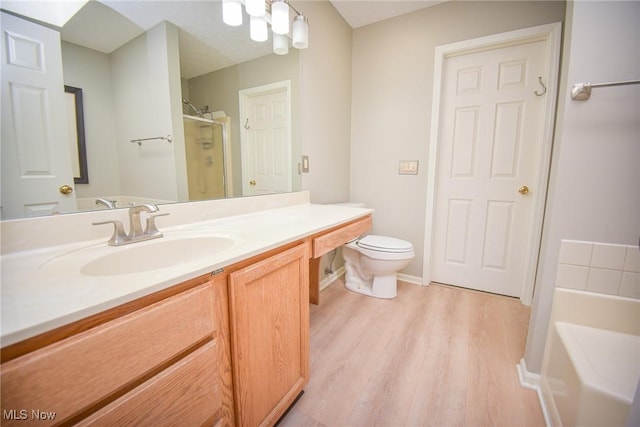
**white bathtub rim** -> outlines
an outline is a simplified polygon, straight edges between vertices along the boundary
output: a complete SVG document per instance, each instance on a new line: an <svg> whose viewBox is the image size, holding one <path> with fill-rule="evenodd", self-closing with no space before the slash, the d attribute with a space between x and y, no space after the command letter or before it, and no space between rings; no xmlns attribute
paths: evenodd
<svg viewBox="0 0 640 427"><path fill-rule="evenodd" d="M630 297L611 294L587 290L569 288L560 286L556 286L555 290L566 293L571 294L578 294L592 297L596 297L608 299L615 301L624 301L634 303L638 303L638 299Z"/></svg>
<svg viewBox="0 0 640 427"><path fill-rule="evenodd" d="M638 348L638 336L634 335L564 322L554 322L558 334L583 386L618 401L631 406L639 377L637 371L630 375L628 371L622 372L617 372L612 376L604 377L595 367L601 364L595 362L591 352L587 353L584 347L584 333L595 333L604 339L612 337L616 340L624 340L624 344L629 348L618 349L621 354L626 354ZM623 366L633 369L633 362L640 356L636 351L631 360ZM611 341L606 345L602 344L602 348L611 347Z"/></svg>

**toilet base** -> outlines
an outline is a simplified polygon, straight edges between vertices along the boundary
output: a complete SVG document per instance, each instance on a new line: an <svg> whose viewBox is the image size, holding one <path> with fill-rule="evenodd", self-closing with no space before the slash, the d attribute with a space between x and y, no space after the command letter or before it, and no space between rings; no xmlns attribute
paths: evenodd
<svg viewBox="0 0 640 427"><path fill-rule="evenodd" d="M350 277L351 275L347 273L345 280L345 286L348 290L369 296L386 299L391 299L397 297L397 277L395 273L387 275L375 275L372 281L364 281L356 277Z"/></svg>

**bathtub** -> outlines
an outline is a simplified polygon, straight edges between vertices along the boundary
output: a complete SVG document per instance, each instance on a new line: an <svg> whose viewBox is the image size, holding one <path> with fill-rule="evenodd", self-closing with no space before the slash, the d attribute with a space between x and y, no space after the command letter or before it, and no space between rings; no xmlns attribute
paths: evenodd
<svg viewBox="0 0 640 427"><path fill-rule="evenodd" d="M555 288L554 297L540 381L543 401L554 427L585 426L626 426L634 396L640 377L640 300L561 288Z"/></svg>

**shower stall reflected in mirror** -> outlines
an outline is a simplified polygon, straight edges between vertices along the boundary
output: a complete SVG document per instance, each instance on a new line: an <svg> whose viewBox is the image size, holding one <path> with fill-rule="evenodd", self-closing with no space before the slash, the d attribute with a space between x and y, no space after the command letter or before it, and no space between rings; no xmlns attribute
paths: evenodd
<svg viewBox="0 0 640 427"><path fill-rule="evenodd" d="M223 198L232 195L231 179L225 179L231 176L230 165L231 165L229 141L230 118L226 116L209 119L187 115L183 115L183 123L184 127L189 200L203 200Z"/></svg>

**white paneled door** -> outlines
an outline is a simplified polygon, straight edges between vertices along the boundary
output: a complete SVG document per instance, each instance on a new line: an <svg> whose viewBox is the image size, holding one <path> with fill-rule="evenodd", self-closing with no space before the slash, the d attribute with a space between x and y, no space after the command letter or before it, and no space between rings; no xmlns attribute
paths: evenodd
<svg viewBox="0 0 640 427"><path fill-rule="evenodd" d="M548 68L545 41L540 41L448 57L444 61L438 145L439 150L433 235L432 281L517 297L521 295L527 244L531 229L534 204L532 194L543 189L536 188L544 126L546 93L538 78L545 82Z"/></svg>
<svg viewBox="0 0 640 427"><path fill-rule="evenodd" d="M240 91L241 116L242 126L241 132L243 176L243 195L252 195L288 192L292 190L291 147L290 83L287 81Z"/></svg>
<svg viewBox="0 0 640 427"><path fill-rule="evenodd" d="M75 194L63 194L59 188L65 184L71 190L74 184L71 170L71 156L69 144L59 32L55 31L2 12L1 87L2 181L2 219L8 219L39 216L76 210Z"/></svg>

